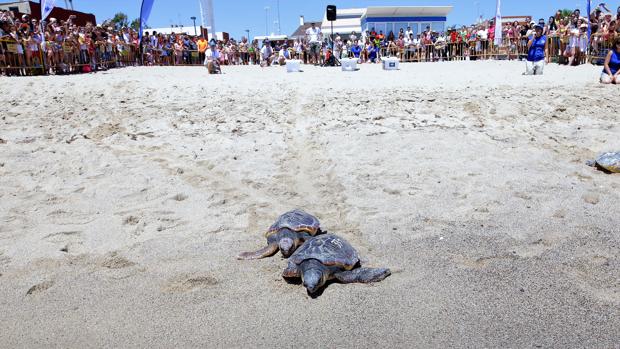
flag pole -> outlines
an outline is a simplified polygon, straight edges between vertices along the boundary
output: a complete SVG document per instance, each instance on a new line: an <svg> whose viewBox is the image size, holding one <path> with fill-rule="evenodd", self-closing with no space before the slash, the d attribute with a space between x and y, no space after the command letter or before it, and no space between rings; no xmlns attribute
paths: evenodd
<svg viewBox="0 0 620 349"><path fill-rule="evenodd" d="M591 43L591 0L586 0L587 2L587 9L588 29L587 33L588 41L588 47L587 49L589 54Z"/></svg>
<svg viewBox="0 0 620 349"><path fill-rule="evenodd" d="M143 0L141 6L140 11L139 22L140 20L139 27L139 45L140 59L140 63L143 67L144 63L143 44L142 35L143 37L143 20L144 0Z"/></svg>

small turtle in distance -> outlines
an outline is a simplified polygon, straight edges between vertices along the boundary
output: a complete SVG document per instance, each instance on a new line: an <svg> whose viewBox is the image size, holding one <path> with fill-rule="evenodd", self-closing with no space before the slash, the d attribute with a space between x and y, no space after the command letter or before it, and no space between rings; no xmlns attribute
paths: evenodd
<svg viewBox="0 0 620 349"><path fill-rule="evenodd" d="M609 152L601 155L594 160L587 161L586 165L599 168L612 173L620 173L620 152Z"/></svg>
<svg viewBox="0 0 620 349"><path fill-rule="evenodd" d="M295 209L279 216L275 223L274 222L265 234L267 241L267 246L257 251L241 253L237 258L244 260L258 259L268 257L273 255L279 250L284 258L288 258L293 252L307 240L316 235L321 233L319 220L314 216L299 209Z"/></svg>
<svg viewBox="0 0 620 349"><path fill-rule="evenodd" d="M283 272L283 277L287 279L301 278L304 286L310 295L314 295L330 280L336 280L342 283L368 283L381 281L391 274L390 270L386 268L361 268L358 252L344 239L332 234L317 236L304 244L288 259L288 266Z"/></svg>

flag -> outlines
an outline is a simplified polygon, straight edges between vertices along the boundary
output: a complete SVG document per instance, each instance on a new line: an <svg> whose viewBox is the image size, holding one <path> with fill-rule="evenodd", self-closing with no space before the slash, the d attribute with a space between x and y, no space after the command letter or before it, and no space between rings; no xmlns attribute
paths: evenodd
<svg viewBox="0 0 620 349"><path fill-rule="evenodd" d="M55 6L56 0L41 0L41 21L44 21L49 15L52 11Z"/></svg>
<svg viewBox="0 0 620 349"><path fill-rule="evenodd" d="M154 0L143 0L141 8L140 17L139 39L142 40L144 26L145 26L147 22L151 12L153 6Z"/></svg>
<svg viewBox="0 0 620 349"><path fill-rule="evenodd" d="M591 0L585 0L587 1L587 5L588 31L587 29L588 42L590 42L591 32Z"/></svg>
<svg viewBox="0 0 620 349"><path fill-rule="evenodd" d="M213 5L212 0L200 0L201 20L202 18L203 27L207 28L210 35L215 39L215 29L214 18Z"/></svg>
<svg viewBox="0 0 620 349"><path fill-rule="evenodd" d="M495 21L495 37L494 42L496 46L500 46L501 45L503 40L502 35L503 31L502 30L502 18L500 8L501 4L501 0L497 0L496 12Z"/></svg>

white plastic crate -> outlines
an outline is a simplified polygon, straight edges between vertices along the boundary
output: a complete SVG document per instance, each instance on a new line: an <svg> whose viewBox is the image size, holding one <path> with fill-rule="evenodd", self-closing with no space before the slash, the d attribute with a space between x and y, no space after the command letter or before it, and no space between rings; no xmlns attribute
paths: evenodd
<svg viewBox="0 0 620 349"><path fill-rule="evenodd" d="M356 67L357 63L357 59L352 59L346 58L340 60L341 64L342 71L356 71L357 69Z"/></svg>
<svg viewBox="0 0 620 349"><path fill-rule="evenodd" d="M301 70L301 61L299 60L287 60L286 62L286 66L287 72L300 72Z"/></svg>
<svg viewBox="0 0 620 349"><path fill-rule="evenodd" d="M382 58L383 68L385 70L398 70L399 68L399 62L398 58L394 57L384 57L386 58Z"/></svg>

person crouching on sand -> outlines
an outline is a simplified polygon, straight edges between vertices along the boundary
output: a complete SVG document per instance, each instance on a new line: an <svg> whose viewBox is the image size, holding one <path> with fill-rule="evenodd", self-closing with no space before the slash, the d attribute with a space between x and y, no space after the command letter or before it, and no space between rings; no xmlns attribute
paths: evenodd
<svg viewBox="0 0 620 349"><path fill-rule="evenodd" d="M209 44L209 49L206 50L205 54L206 58L205 59L204 64L207 68L209 74L221 74L221 70L219 62L220 57L220 53L216 46L214 39Z"/></svg>
<svg viewBox="0 0 620 349"><path fill-rule="evenodd" d="M288 45L286 43L284 44L283 44L279 52L278 57L278 64L281 66L286 65L286 61L290 59L291 57L290 53L288 49Z"/></svg>
<svg viewBox="0 0 620 349"><path fill-rule="evenodd" d="M271 65L272 60L273 50L270 44L270 41L266 39L263 43L263 46L260 51L261 59L261 67L266 67Z"/></svg>
<svg viewBox="0 0 620 349"><path fill-rule="evenodd" d="M606 84L620 84L620 37L618 37L614 40L613 47L609 51L606 57L604 65L604 69L600 79L601 83Z"/></svg>
<svg viewBox="0 0 620 349"><path fill-rule="evenodd" d="M526 70L525 75L542 75L544 67L545 62L546 46L546 36L543 35L543 27L538 23L535 27L535 32L533 37L529 40L528 45L528 53L526 65Z"/></svg>

